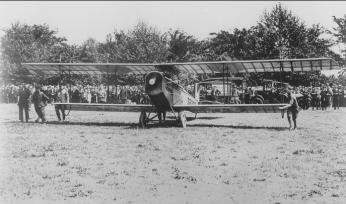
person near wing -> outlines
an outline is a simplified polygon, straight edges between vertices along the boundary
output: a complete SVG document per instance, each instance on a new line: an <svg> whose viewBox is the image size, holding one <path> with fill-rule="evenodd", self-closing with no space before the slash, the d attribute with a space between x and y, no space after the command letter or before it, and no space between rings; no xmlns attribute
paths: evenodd
<svg viewBox="0 0 346 204"><path fill-rule="evenodd" d="M59 89L56 93L55 100L56 103L69 103L69 94L67 89L66 86L60 84ZM65 111L67 109L66 106L67 105L60 104L56 104L55 107L55 111L59 121L61 121L60 113L61 111L62 119L64 122L66 117Z"/></svg>
<svg viewBox="0 0 346 204"><path fill-rule="evenodd" d="M289 88L287 91L288 101L289 99L288 105L279 108L282 109L287 109L287 117L289 125L289 129L292 130L298 129L297 128L297 118L299 110L299 106L296 98L292 95L292 92ZM292 128L292 123L291 118L292 118L294 126Z"/></svg>
<svg viewBox="0 0 346 204"><path fill-rule="evenodd" d="M36 121L34 122L39 122L40 118L42 122L42 123L46 123L45 108L50 99L49 98L46 94L43 93L40 86L36 86L35 88L35 92L34 92L32 97L32 101L34 105L35 111L37 113L38 117Z"/></svg>
<svg viewBox="0 0 346 204"><path fill-rule="evenodd" d="M23 116L23 112L24 110L25 117L25 121L28 122L29 118L29 114L30 104L31 106L30 102L31 92L29 88L29 84L25 85L22 84L20 87L19 92L18 102L19 114L19 119L22 123L24 121Z"/></svg>

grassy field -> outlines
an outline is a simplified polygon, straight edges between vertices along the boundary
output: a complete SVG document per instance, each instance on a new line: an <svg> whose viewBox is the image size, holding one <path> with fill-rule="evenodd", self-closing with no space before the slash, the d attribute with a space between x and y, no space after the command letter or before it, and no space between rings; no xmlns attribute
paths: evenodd
<svg viewBox="0 0 346 204"><path fill-rule="evenodd" d="M47 108L49 124L27 123L18 122L17 109L16 105L0 104L0 203L48 203L114 203L228 203L346 203L346 109L325 111L303 111L299 113L299 129L295 131L288 131L286 118L282 119L280 114L201 114L197 116L198 120L189 121L186 129L170 125L141 129L137 127L139 113L83 112L71 112L68 118L69 123L57 123L52 105ZM31 111L31 122L37 116Z"/></svg>

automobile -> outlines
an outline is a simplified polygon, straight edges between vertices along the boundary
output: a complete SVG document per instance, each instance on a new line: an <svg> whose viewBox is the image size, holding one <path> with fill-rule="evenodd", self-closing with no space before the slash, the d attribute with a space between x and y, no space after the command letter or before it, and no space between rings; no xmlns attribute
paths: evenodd
<svg viewBox="0 0 346 204"><path fill-rule="evenodd" d="M199 96L200 104L216 104L220 103L227 104L232 104L241 103L240 100L244 92L242 89L242 87L246 86L246 82L243 77L220 77L216 78L210 78L202 81L195 84L195 90L199 93L194 93Z"/></svg>
<svg viewBox="0 0 346 204"><path fill-rule="evenodd" d="M259 86L251 87L254 92L254 95L250 98L250 103L255 104L271 104L287 102L287 95L285 94L285 90L291 87L288 83L282 82L280 82L273 80L264 79L263 82L262 86Z"/></svg>

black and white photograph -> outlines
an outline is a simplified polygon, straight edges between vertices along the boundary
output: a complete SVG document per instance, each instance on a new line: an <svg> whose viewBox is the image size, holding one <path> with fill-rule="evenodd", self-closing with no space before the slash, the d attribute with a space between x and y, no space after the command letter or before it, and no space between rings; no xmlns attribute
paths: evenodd
<svg viewBox="0 0 346 204"><path fill-rule="evenodd" d="M0 204L21 203L45 204L58 203L189 204L346 204L346 1L0 1Z"/></svg>

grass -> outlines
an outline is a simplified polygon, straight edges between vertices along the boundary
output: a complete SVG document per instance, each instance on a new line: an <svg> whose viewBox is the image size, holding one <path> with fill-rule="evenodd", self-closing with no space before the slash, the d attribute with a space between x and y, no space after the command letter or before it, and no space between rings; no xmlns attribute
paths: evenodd
<svg viewBox="0 0 346 204"><path fill-rule="evenodd" d="M308 110L299 113L299 129L295 131L288 131L286 119L282 119L280 114L199 114L196 120L190 120L186 129L171 124L140 129L137 125L139 113L81 112L71 112L66 123L57 123L53 108L49 105L47 112L48 124L28 123L18 123L16 105L2 104L0 118L0 202L39 202L108 203L114 202L125 203L344 203L346 196L345 170L346 166L346 109L332 110L325 112ZM32 122L37 116L31 111Z"/></svg>

